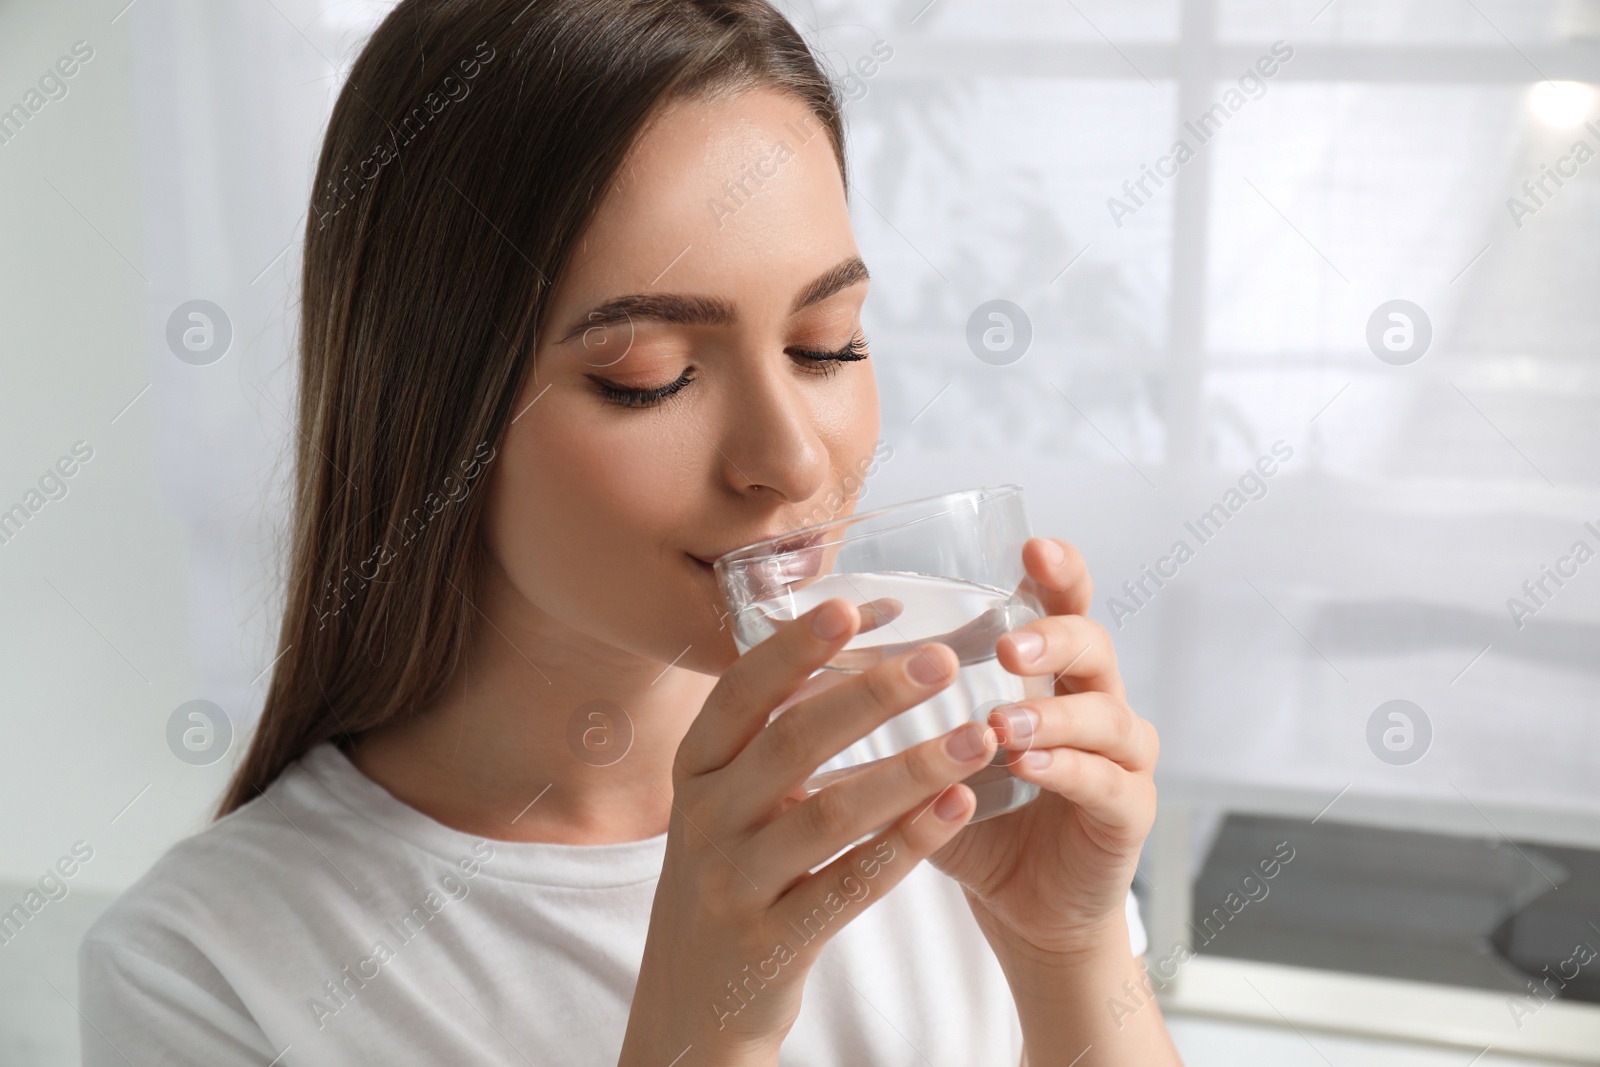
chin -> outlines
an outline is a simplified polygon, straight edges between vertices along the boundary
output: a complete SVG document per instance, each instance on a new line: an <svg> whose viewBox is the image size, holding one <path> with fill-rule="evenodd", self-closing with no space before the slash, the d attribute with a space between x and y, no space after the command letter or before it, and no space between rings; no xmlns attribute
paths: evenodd
<svg viewBox="0 0 1600 1067"><path fill-rule="evenodd" d="M739 653L730 631L726 627L716 631L714 624L707 627L708 632L699 639L692 642L687 652L677 659L674 666L710 676L719 677L737 660Z"/></svg>
<svg viewBox="0 0 1600 1067"><path fill-rule="evenodd" d="M728 609L711 565L683 552L681 559L686 580L671 582L676 588L663 594L671 601L666 605L671 617L677 621L664 641L664 647L652 655L663 663L718 677L738 658L739 652L733 637Z"/></svg>

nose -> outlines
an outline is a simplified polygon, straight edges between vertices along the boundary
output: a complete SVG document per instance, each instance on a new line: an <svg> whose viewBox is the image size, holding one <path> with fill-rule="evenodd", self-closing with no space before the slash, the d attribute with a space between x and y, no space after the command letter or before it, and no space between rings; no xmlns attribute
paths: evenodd
<svg viewBox="0 0 1600 1067"><path fill-rule="evenodd" d="M724 483L745 495L767 488L786 502L804 502L818 493L825 486L831 461L812 402L818 394L809 395L790 375L787 356L782 355L776 360L764 360L731 383L725 397L726 408L719 447Z"/></svg>

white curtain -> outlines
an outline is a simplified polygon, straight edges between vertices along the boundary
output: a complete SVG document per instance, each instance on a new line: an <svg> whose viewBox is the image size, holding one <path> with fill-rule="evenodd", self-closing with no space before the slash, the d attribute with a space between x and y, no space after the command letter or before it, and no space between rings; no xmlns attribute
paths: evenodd
<svg viewBox="0 0 1600 1067"><path fill-rule="evenodd" d="M882 388L885 438L895 450L869 490L873 502L985 482L1023 482L1038 532L1066 536L1085 549L1098 585L1094 614L1114 630L1135 706L1162 726L1168 780L1279 786L1333 796L1341 790L1448 801L1531 802L1592 814L1600 805L1592 758L1600 642L1600 560L1584 566L1518 627L1507 602L1581 540L1600 550L1596 417L1600 202L1597 161L1519 221L1506 203L1579 140L1600 141L1560 109L1583 106L1584 87L1536 85L1593 79L1594 4L1542 2L1076 3L864 0L787 6L848 81L853 216L874 280L867 318ZM167 494L191 527L196 652L204 675L245 721L259 704L278 609L272 538L282 519L282 468L292 394L297 240L321 128L345 67L387 3L173 1L140 13L140 113L156 291L150 314ZM234 323L233 351L201 369L165 358L159 342L173 306L199 296L221 304ZM1433 733L1426 756L1405 766L1382 760L1368 744L1368 719L1395 698L1422 707ZM1380 360L1368 344L1369 318L1394 299L1423 308L1433 335L1424 356L1405 366ZM1011 362L980 360L967 340L973 312L994 299L1022 307L1033 335L1026 353ZM1204 543L1186 530L1280 442L1292 453ZM1132 595L1148 564L1177 574ZM1203 141L1184 126L1209 111L1214 121ZM1173 173L1133 196L1148 167ZM1194 558L1159 565L1183 539ZM1163 164L1183 137L1194 157ZM1271 55L1272 76L1239 79Z"/></svg>

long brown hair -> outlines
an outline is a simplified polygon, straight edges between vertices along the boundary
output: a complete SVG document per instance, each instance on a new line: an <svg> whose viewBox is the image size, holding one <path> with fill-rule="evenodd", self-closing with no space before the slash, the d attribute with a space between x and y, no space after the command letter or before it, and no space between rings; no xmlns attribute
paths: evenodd
<svg viewBox="0 0 1600 1067"><path fill-rule="evenodd" d="M492 460L532 357L553 283L640 131L660 107L675 100L763 86L795 94L823 124L845 177L840 95L795 27L763 0L402 0L377 28L357 59L333 109L317 168L305 235L301 301L298 424L286 602L276 662L259 725L218 809L219 818L248 802L312 747L329 738L341 742L425 708L451 677L472 636L482 493L471 491Z"/></svg>

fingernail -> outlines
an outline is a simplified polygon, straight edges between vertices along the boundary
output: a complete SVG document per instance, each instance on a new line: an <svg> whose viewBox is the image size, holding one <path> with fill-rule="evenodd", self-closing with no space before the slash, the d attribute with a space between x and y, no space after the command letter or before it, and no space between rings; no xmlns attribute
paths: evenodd
<svg viewBox="0 0 1600 1067"><path fill-rule="evenodd" d="M847 614L836 604L829 603L823 606L813 617L811 625L815 636L826 641L834 640L845 633L849 625Z"/></svg>
<svg viewBox="0 0 1600 1067"><path fill-rule="evenodd" d="M1006 720L1009 744L1020 748L1031 740L1039 717L1033 709L1020 705L1005 705L998 709Z"/></svg>
<svg viewBox="0 0 1600 1067"><path fill-rule="evenodd" d="M1039 634L1031 631L1016 631L1009 634L1010 639L1016 652L1024 663L1030 663L1039 657L1043 650L1045 642Z"/></svg>
<svg viewBox="0 0 1600 1067"><path fill-rule="evenodd" d="M1059 565L1065 561L1065 553L1061 546L1053 540L1046 539L1044 543L1044 554L1047 562L1053 565Z"/></svg>
<svg viewBox="0 0 1600 1067"><path fill-rule="evenodd" d="M957 761L965 761L975 758L984 751L982 728L975 723L969 723L946 737L945 747L947 754Z"/></svg>
<svg viewBox="0 0 1600 1067"><path fill-rule="evenodd" d="M1048 766L1052 758L1052 752L1048 749L1037 749L1027 752L1023 757L1027 766L1035 770L1042 769Z"/></svg>
<svg viewBox="0 0 1600 1067"><path fill-rule="evenodd" d="M947 676L938 662L924 650L918 650L908 662L908 673L912 680L922 685L932 685L944 682Z"/></svg>

